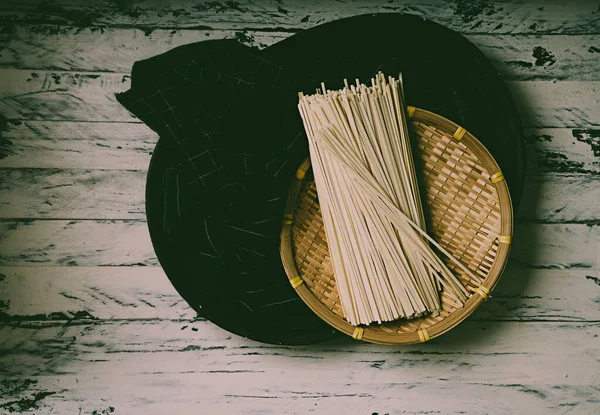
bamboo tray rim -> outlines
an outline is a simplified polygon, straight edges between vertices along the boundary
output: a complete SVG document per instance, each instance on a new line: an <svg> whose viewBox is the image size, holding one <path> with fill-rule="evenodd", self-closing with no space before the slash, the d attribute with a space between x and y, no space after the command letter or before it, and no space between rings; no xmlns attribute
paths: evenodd
<svg viewBox="0 0 600 415"><path fill-rule="evenodd" d="M482 143L466 130L448 119L429 111L409 106L407 112L411 123L423 123L435 128L452 138L460 140L477 158L490 174L492 183L496 188L500 210L500 235L502 239L491 267L483 282L480 293L471 295L463 307L456 310L444 319L425 329L403 333L386 333L369 329L378 323L368 326L353 326L341 317L334 313L315 297L299 275L294 258L292 232L295 203L305 177L311 166L309 157L301 164L291 185L284 211L281 233L280 254L284 268L290 282L298 294L314 313L334 328L358 340L381 344L413 344L430 340L449 331L473 313L495 288L506 265L510 249L510 243L513 233L513 212L509 190L498 165L493 157Z"/></svg>

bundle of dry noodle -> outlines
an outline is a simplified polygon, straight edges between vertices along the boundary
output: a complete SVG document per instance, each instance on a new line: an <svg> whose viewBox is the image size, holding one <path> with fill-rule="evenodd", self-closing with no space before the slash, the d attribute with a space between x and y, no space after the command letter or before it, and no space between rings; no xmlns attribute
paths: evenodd
<svg viewBox="0 0 600 415"><path fill-rule="evenodd" d="M405 106L401 81L391 77L387 79L380 72L369 87L356 81L356 86L346 84L343 90L329 91L322 83L322 90L311 96L300 95L299 108L309 140L310 156L337 286L345 318L353 325L366 324L420 316L428 312L439 313L441 307L439 291L443 287L462 305L469 293L430 247L432 243L468 274L473 274L427 235L404 110Z"/></svg>

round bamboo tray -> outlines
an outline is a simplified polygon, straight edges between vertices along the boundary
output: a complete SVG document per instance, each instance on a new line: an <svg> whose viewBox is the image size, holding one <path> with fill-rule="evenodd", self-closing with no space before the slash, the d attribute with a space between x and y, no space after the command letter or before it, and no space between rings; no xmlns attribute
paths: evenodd
<svg viewBox="0 0 600 415"><path fill-rule="evenodd" d="M310 172L310 159L305 160L298 170L289 192L282 225L280 251L283 265L290 282L304 302L322 319L338 330L358 340L383 344L410 344L423 342L449 331L473 312L483 300L487 300L499 280L508 258L513 228L513 211L508 188L497 164L485 147L467 131L449 120L428 111L408 107L412 140L420 148L420 157L415 157L423 186L423 201L428 223L428 232L436 241L469 268L477 278L473 280L446 258L441 256L471 294L464 306L460 306L444 289L441 293L443 307L439 316L427 316L410 320L403 319L385 323L356 327L347 322L343 317L327 244L314 181Z"/></svg>

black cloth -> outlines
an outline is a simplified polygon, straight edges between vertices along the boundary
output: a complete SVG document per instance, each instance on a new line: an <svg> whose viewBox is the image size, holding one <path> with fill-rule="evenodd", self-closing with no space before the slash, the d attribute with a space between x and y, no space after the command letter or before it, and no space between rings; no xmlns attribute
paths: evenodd
<svg viewBox="0 0 600 415"><path fill-rule="evenodd" d="M290 107L295 112L297 96L298 84L282 82L289 78L283 69L261 58L256 51L232 40L204 42L177 48L165 54L133 65L131 90L117 96L119 101L160 135L160 141L168 160L161 179L167 198L163 210L161 241L153 240L158 255L169 276L177 275L174 284L188 302L203 315L225 327L233 320L236 325L269 332L263 338L275 343L278 335L289 339L308 336L304 331L301 336L293 333L308 324L319 338L333 336L333 330L319 320L302 302L288 284L278 253L282 210L293 173L307 154L307 144L300 118L289 120ZM291 325L274 325L268 314L279 314L281 304L294 313L288 317L299 322ZM167 242L175 248L178 258L165 261L168 249L157 247ZM153 222L152 205L147 206L151 231ZM253 336L242 328L234 331L245 336Z"/></svg>
<svg viewBox="0 0 600 415"><path fill-rule="evenodd" d="M117 96L118 100L160 136L148 177L147 212L152 239L159 259L176 288L189 303L203 315L225 328L243 336L274 343L307 343L332 337L333 332L304 305L289 285L279 257L279 239L282 212L289 185L296 169L308 153L307 142L297 107L297 91L311 93L324 81L329 89L341 88L344 78L366 82L379 71L396 76L403 73L407 103L436 112L465 127L487 145L502 167L515 201L520 196L525 165L523 139L519 120L508 92L494 69L477 49L460 35L418 17L398 14L363 15L329 23L295 35L261 51L241 45L232 40L205 41L176 48L164 54L133 64L131 90Z"/></svg>

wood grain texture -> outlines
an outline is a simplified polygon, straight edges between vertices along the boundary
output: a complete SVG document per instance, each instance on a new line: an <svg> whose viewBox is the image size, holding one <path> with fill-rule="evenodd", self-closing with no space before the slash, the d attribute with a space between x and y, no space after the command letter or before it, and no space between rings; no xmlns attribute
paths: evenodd
<svg viewBox="0 0 600 415"><path fill-rule="evenodd" d="M0 134L0 168L112 169L147 170L152 152L159 136L143 124L137 123L85 122L69 121L29 121L9 120ZM526 128L525 133L527 139L528 161L528 173L533 174L544 172L583 173L600 173L600 130L588 128L579 129L559 128Z"/></svg>
<svg viewBox="0 0 600 415"><path fill-rule="evenodd" d="M510 260L528 267L541 268L556 268L560 269L583 268L594 270L599 269L600 249L600 227L592 225L574 224L520 224L515 230Z"/></svg>
<svg viewBox="0 0 600 415"><path fill-rule="evenodd" d="M27 266L129 266L138 265L143 266L158 265L151 243L146 223L138 221L111 221L26 220L22 221L0 221L0 265Z"/></svg>
<svg viewBox="0 0 600 415"><path fill-rule="evenodd" d="M145 219L145 192L146 172L142 170L91 170L69 169L0 169L0 219L28 218L61 219ZM600 216L600 205L588 201L600 199L600 176L593 174L569 173L544 173L542 174L530 174L526 178L522 202L516 217L518 222L531 221L548 223L561 222L595 222ZM88 158L94 154L90 152Z"/></svg>
<svg viewBox="0 0 600 415"><path fill-rule="evenodd" d="M130 85L130 76L125 73L94 73L38 71L0 69L0 79L4 80L0 85L0 114L10 120L83 121L90 122L140 122L116 101L114 94L128 89ZM600 125L600 103L597 98L600 88L600 81L509 81L507 84L519 108L524 125L528 127L589 128Z"/></svg>
<svg viewBox="0 0 600 415"><path fill-rule="evenodd" d="M196 313L179 295L172 286L161 267L26 267L0 267L0 314L3 320L60 320L99 319L103 320L146 319L184 319L191 320L196 318Z"/></svg>
<svg viewBox="0 0 600 415"><path fill-rule="evenodd" d="M39 72L6 69L0 71L0 77L3 81L0 85L0 113L7 119L42 120L96 121L113 122L140 122L116 101L115 93L127 90L130 84L129 74L69 73Z"/></svg>
<svg viewBox="0 0 600 415"><path fill-rule="evenodd" d="M531 174L526 177L521 203L515 216L516 223L521 223L527 221L533 221L543 223L554 223L558 222L569 223L596 223L600 217L600 206L588 201L600 199L600 176L588 174L573 174L553 173L551 174Z"/></svg>
<svg viewBox="0 0 600 415"><path fill-rule="evenodd" d="M0 218L56 218L79 219L145 219L145 187L146 173L142 171L112 170L41 169L0 169Z"/></svg>
<svg viewBox="0 0 600 415"><path fill-rule="evenodd" d="M196 318L196 314L177 293L160 267L116 267L109 269L105 267L0 267L0 320L36 321L43 320L136 320L143 319L192 320ZM531 269L512 266L506 270L490 301L483 304L469 319L491 321L600 321L600 282L598 271L585 269L564 270L554 269Z"/></svg>
<svg viewBox="0 0 600 415"><path fill-rule="evenodd" d="M600 56L596 51L600 42L600 36L595 35L467 35L468 39L480 49L496 68L504 80L584 80L595 81L600 79L596 69L600 63Z"/></svg>
<svg viewBox="0 0 600 415"><path fill-rule="evenodd" d="M150 31L131 28L83 28L76 26L57 28L53 26L23 25L0 31L0 43L4 46L0 58L0 67L39 70L75 70L91 72L130 72L134 61L146 59L181 45L207 40L231 38L253 47L263 48L290 36L294 32L187 29L169 30L161 29ZM497 69L505 80L600 80L600 48L600 35L476 35L466 35L469 40L481 50Z"/></svg>
<svg viewBox="0 0 600 415"><path fill-rule="evenodd" d="M600 82L560 81L526 81L520 82L506 82L510 92L518 107L522 121L525 127L554 127L589 128L600 124L600 103L597 98L600 90Z"/></svg>
<svg viewBox="0 0 600 415"><path fill-rule="evenodd" d="M8 121L5 130L0 132L0 167L7 168L112 169L147 170L152 152L159 136L142 123L107 123L56 121L45 121Z"/></svg>
<svg viewBox="0 0 600 415"><path fill-rule="evenodd" d="M2 375L20 392L3 394L0 403L5 408L26 397L34 400L38 413L90 413L94 410L119 413L186 413L190 410L222 414L293 413L441 413L498 414L513 413L546 414L571 412L590 414L597 412L600 387L599 360L600 323L500 323L467 321L447 334L426 344L397 348L356 343L349 337L309 347L267 346L233 336L207 322L182 322L152 321L63 324L59 323L7 323L0 330L0 352L3 356Z"/></svg>
<svg viewBox="0 0 600 415"><path fill-rule="evenodd" d="M473 314L472 318L478 320L489 320L546 321L600 321L600 275L598 271L591 269L572 270L550 269L532 269L522 268L512 265L507 268L496 288L492 294L492 298L485 303Z"/></svg>
<svg viewBox="0 0 600 415"><path fill-rule="evenodd" d="M4 47L0 59L0 67L30 69L73 70L107 72L120 72L129 73L135 61L146 59L165 52L175 47L196 42L221 39L236 39L240 42L249 46L263 48L279 41L293 34L292 32L185 29L180 30L164 29L145 31L141 29L107 28L100 30L96 28L66 27L57 28L53 26L23 25L0 31L0 42Z"/></svg>
<svg viewBox="0 0 600 415"><path fill-rule="evenodd" d="M149 30L160 28L184 28L195 27L244 30L253 28L298 30L307 29L321 23L359 14L383 12L403 12L423 16L462 33L572 33L576 34L600 33L600 24L597 18L597 4L584 0L575 0L567 4L561 1L525 0L512 0L497 4L485 1L464 1L422 0L417 3L410 0L342 0L334 2L324 2L315 0L299 2L293 0L261 1L242 0L238 1L182 0L172 3L153 0L126 2L115 2L108 0L95 1L92 5L84 0L61 0L46 4L41 0L25 2L14 0L6 0L0 7L0 18L6 24L21 24L26 23L102 27L137 27Z"/></svg>
<svg viewBox="0 0 600 415"><path fill-rule="evenodd" d="M146 222L137 220L3 220L0 223L0 266L129 266L136 265L147 266L158 265L151 243ZM550 224L524 223L516 228L510 260L531 268L584 268L597 269L600 250L600 226L589 224Z"/></svg>
<svg viewBox="0 0 600 415"><path fill-rule="evenodd" d="M527 171L530 173L544 171L590 173L596 174L600 173L600 130L592 129L542 128L537 129L527 128L525 132L527 143L527 156L528 162Z"/></svg>
<svg viewBox="0 0 600 415"><path fill-rule="evenodd" d="M308 1L196 0L160 1L5 0L0 7L0 163L0 414L33 412L37 414L204 413L235 414L329 413L386 414L412 413L473 414L600 414L600 273L599 190L600 124L600 24L598 3L587 1L510 1L375 0ZM489 57L505 79L520 108L528 139L529 171L509 268L489 300L468 320L444 336L426 344L398 349L357 343L347 339L308 347L265 346L230 334L197 317L175 291L156 260L143 217L143 182L157 135L118 104L113 93L129 89L129 72L133 62L184 44L207 39L232 38L259 48L321 23L361 13L402 11L427 17L464 34Z"/></svg>

